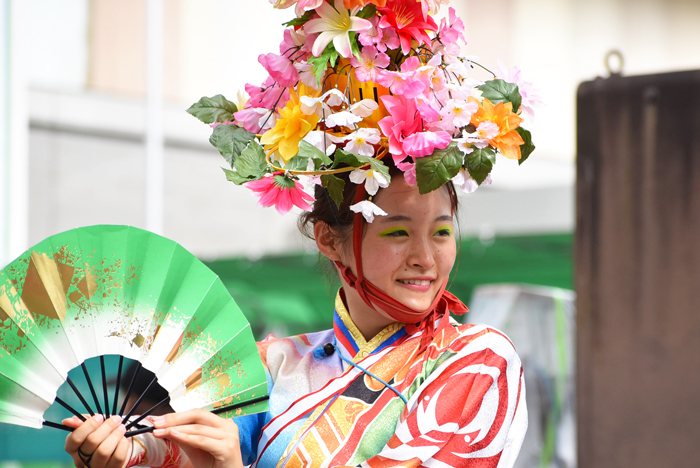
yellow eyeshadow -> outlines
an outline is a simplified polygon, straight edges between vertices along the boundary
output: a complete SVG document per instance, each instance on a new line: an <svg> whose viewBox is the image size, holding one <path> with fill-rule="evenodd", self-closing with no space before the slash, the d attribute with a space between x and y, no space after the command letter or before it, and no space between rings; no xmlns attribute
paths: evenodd
<svg viewBox="0 0 700 468"><path fill-rule="evenodd" d="M434 235L441 231L445 230L448 231L450 236L453 234L453 229L451 226L447 225L443 225L443 226L438 227L435 232Z"/></svg>
<svg viewBox="0 0 700 468"><path fill-rule="evenodd" d="M402 227L393 227L383 231L378 235L381 237L386 237L397 232L404 231L408 231L406 228Z"/></svg>

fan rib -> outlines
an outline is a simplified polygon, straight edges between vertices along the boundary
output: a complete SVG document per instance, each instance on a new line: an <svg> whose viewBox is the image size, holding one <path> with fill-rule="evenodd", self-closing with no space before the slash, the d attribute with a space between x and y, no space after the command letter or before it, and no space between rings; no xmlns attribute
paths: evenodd
<svg viewBox="0 0 700 468"><path fill-rule="evenodd" d="M130 396L132 392L134 384L139 373L141 369L141 363L137 360L136 369L131 380L119 412L119 416L123 415Z"/></svg>
<svg viewBox="0 0 700 468"><path fill-rule="evenodd" d="M137 400L132 406L128 413L122 418L125 423L131 417L133 413L144 398L149 392L153 386L157 381L157 377L154 377L147 387Z"/></svg>
<svg viewBox="0 0 700 468"><path fill-rule="evenodd" d="M110 418L110 407L107 390L107 386L104 357L102 354L100 357L101 372L102 380L103 393L105 408L105 417L106 419Z"/></svg>
<svg viewBox="0 0 700 468"><path fill-rule="evenodd" d="M84 361L81 365L83 371L85 376L94 401L96 405L97 411L100 415L101 414L103 413L100 405L93 385L86 367Z"/></svg>
<svg viewBox="0 0 700 468"><path fill-rule="evenodd" d="M61 399L57 397L56 396L55 401L68 410L76 416L83 421L86 421L86 418L65 402Z"/></svg>
<svg viewBox="0 0 700 468"><path fill-rule="evenodd" d="M168 396L162 400L146 411L140 416L135 420L127 425L126 428L127 430L139 423L142 420L151 414L158 408L163 405L170 401L170 397Z"/></svg>
<svg viewBox="0 0 700 468"><path fill-rule="evenodd" d="M72 432L75 430L74 429L67 426L49 421L43 421L42 425L45 426L49 427L63 430L68 432Z"/></svg>
<svg viewBox="0 0 700 468"><path fill-rule="evenodd" d="M119 358L119 363L117 375L116 385L114 398L113 403L112 414L117 414L117 407L121 382L121 375L122 373L124 356L120 355Z"/></svg>
<svg viewBox="0 0 700 468"><path fill-rule="evenodd" d="M96 415L87 402L77 388L70 378L71 377L66 377L66 380L88 412L91 416L92 416Z"/></svg>

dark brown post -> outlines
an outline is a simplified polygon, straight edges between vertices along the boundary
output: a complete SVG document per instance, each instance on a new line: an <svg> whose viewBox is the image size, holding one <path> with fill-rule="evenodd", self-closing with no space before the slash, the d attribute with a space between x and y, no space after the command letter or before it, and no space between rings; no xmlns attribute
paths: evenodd
<svg viewBox="0 0 700 468"><path fill-rule="evenodd" d="M700 467L700 71L601 79L581 84L578 93L577 226L576 233L578 449L580 468L627 467Z"/></svg>

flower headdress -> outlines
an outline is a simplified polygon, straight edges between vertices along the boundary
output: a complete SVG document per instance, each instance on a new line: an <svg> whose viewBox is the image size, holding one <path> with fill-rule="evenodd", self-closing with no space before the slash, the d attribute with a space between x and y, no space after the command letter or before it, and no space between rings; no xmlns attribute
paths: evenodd
<svg viewBox="0 0 700 468"><path fill-rule="evenodd" d="M518 71L499 70L492 79L481 83L467 76L476 63L459 56L459 41L466 43L463 23L450 7L448 16L438 24L432 16L446 0L271 0L277 8L295 7L296 17L287 23L279 54L267 53L258 58L270 75L259 87L248 84L245 88L250 97L239 106L221 96L204 97L187 111L214 128L210 141L232 167L224 170L229 181L248 187L260 195L259 203L285 213L294 205L308 211L314 198L303 190L302 183L323 185L338 207L342 203L345 180L336 174L350 171L349 182L362 185L370 196L390 183L391 177L383 159L391 157L409 183L417 184L421 194L432 191L451 180L468 192L489 181L497 153L523 163L534 149L529 132L522 127L523 115L532 116L532 107L538 100ZM350 207L371 223L374 216L386 214L370 201L363 200Z"/></svg>

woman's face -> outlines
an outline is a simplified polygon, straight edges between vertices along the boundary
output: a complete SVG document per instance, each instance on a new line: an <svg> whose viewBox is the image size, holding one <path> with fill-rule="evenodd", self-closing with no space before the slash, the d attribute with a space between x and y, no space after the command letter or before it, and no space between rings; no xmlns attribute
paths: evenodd
<svg viewBox="0 0 700 468"><path fill-rule="evenodd" d="M429 308L442 285L448 278L456 257L453 217L449 194L445 187L420 196L417 186L408 185L402 176L393 177L390 187L379 191L373 202L386 212L388 216L376 216L372 223L367 223L362 245L362 261L364 277L396 300L417 311L423 311ZM350 258L345 259L355 273L354 257L350 251Z"/></svg>

